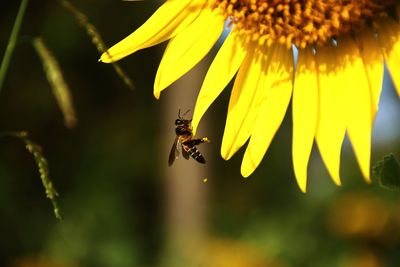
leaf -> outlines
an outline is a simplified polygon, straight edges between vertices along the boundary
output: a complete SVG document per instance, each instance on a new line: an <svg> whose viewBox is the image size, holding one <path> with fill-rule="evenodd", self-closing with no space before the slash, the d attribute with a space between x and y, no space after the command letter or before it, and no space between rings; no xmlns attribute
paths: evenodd
<svg viewBox="0 0 400 267"><path fill-rule="evenodd" d="M390 190L400 190L400 164L398 160L393 153L385 156L382 160L377 162L373 167L372 170L374 178L377 179L378 183L383 187Z"/></svg>

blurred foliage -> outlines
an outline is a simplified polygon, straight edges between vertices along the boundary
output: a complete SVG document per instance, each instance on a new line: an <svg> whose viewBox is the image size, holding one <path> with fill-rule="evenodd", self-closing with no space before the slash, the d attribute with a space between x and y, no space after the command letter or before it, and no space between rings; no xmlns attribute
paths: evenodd
<svg viewBox="0 0 400 267"><path fill-rule="evenodd" d="M64 119L64 123L67 128L71 128L75 127L77 122L77 118L71 95L70 90L63 76L62 71L56 59L52 54L50 50L46 45L42 38L36 37L33 41L33 45L40 58L42 62L44 71L51 87L54 95L59 106L62 112Z"/></svg>
<svg viewBox="0 0 400 267"><path fill-rule="evenodd" d="M71 2L64 0L60 0L61 5L73 15L78 22L86 31L92 42L96 47L99 53L101 54L107 51L107 47L104 42L100 34L96 28L93 24L89 22L89 20L85 14L77 9ZM134 84L125 72L120 66L119 64L114 62L110 65L112 65L116 73L122 80L126 84L129 89L134 89Z"/></svg>
<svg viewBox="0 0 400 267"><path fill-rule="evenodd" d="M29 3L0 98L0 130L5 131L29 130L32 139L43 147L60 196L58 200L63 212L63 221L55 220L42 193L42 186L36 178L37 169L29 154L13 138L0 142L0 266L13 267L92 267L165 266L164 246L166 242L165 211L165 182L162 172L169 154L160 148L167 131L168 143L174 138L172 118L168 129L162 128L161 109L170 90L157 101L152 97L152 86L162 47L149 48L118 63L134 82L136 90L126 90L126 86L109 65L97 63L99 53L76 18L57 1L43 0ZM316 150L312 154L309 171L308 194L301 193L296 184L291 166L291 117L288 113L260 168L249 179L242 179L239 171L243 150L226 163L218 155L230 90L225 90L203 119L210 122L208 137L213 141L207 154L207 159L212 169L205 182L197 181L209 189L208 200L207 234L202 245L191 250L192 266L235 267L247 266L380 267L396 267L400 261L400 204L398 192L385 190L375 183L368 185L364 183L349 143L345 142L342 154L342 167L343 187L336 187L331 181ZM128 1L84 0L71 2L99 32L107 45L113 44L139 26L159 5L154 1ZM79 122L73 130L64 127L63 116L41 67L43 63L37 56L31 43L34 37L42 37L60 67L73 99ZM0 11L0 40L8 40L19 6L19 1L4 2ZM400 147L398 138L373 147L373 163L389 152L399 155ZM386 89L389 98L398 101L391 86ZM0 50L4 52L8 43L1 41Z"/></svg>
<svg viewBox="0 0 400 267"><path fill-rule="evenodd" d="M400 188L400 164L399 162L393 154L389 154L391 155L384 156L382 160L377 162L373 167L373 173L377 180L380 184L383 187L394 190L399 190Z"/></svg>
<svg viewBox="0 0 400 267"><path fill-rule="evenodd" d="M25 148L32 154L36 163L44 189L45 189L46 197L49 198L53 206L54 213L57 219L61 219L60 209L59 209L56 197L58 197L58 194L51 181L49 175L49 169L47 161L42 152L42 148L31 140L30 139L27 132L21 131L23 132L0 132L0 137L13 137L21 140L25 144Z"/></svg>
<svg viewBox="0 0 400 267"><path fill-rule="evenodd" d="M17 13L15 21L8 41L0 67L0 91L1 91L7 72L10 63L18 37L18 36L28 3L28 0L22 0L21 3Z"/></svg>

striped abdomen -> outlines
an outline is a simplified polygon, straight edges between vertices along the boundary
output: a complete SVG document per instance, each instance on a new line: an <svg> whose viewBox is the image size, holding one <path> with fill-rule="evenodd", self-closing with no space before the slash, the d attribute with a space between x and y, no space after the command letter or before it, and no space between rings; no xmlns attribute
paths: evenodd
<svg viewBox="0 0 400 267"><path fill-rule="evenodd" d="M197 148L196 146L190 146L190 141L189 144L184 143L182 144L182 148L194 159L198 162L204 164L205 163L205 159L201 153Z"/></svg>

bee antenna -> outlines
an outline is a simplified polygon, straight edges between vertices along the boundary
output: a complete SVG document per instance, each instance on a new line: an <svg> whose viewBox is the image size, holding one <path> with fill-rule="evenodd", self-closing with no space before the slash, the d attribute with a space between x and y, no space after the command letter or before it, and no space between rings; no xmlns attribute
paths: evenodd
<svg viewBox="0 0 400 267"><path fill-rule="evenodd" d="M181 109L179 109L178 112L178 118L181 119L181 117L180 113Z"/></svg>
<svg viewBox="0 0 400 267"><path fill-rule="evenodd" d="M189 108L183 115L183 118L190 110Z"/></svg>

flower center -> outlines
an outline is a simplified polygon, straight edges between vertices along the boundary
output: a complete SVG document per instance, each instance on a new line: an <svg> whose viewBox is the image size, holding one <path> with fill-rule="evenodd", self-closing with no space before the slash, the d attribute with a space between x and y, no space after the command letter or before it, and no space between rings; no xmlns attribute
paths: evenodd
<svg viewBox="0 0 400 267"><path fill-rule="evenodd" d="M308 45L315 45L319 46L323 45L328 41L341 34L355 32L367 25L372 25L376 19L387 15L389 10L393 5L395 0L207 0L212 8L218 8L222 11L226 18L231 20L231 23L235 25L234 29L249 36L254 40L262 44L270 45L277 42L285 45L289 47L293 44L300 48L304 48Z"/></svg>

